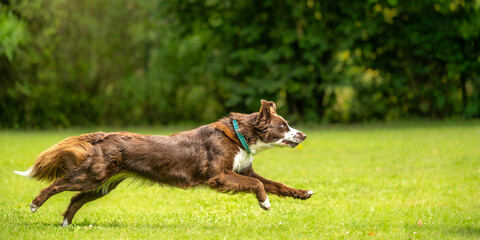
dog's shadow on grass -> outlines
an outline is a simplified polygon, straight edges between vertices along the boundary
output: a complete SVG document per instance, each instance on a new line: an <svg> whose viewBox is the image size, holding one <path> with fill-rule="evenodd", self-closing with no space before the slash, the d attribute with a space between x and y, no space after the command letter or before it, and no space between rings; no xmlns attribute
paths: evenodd
<svg viewBox="0 0 480 240"><path fill-rule="evenodd" d="M74 223L66 227L61 227L61 222L22 222L18 224L22 225L35 228L48 228L71 229L75 229L79 228L84 229L121 229L125 228L148 229L163 229L168 228L172 229L179 228L185 228L189 226L189 221L179 222L169 222L147 223L139 223L131 224L115 221L109 222L107 223L103 222L103 223L83 221L84 222ZM208 224L203 227L207 228L212 227Z"/></svg>
<svg viewBox="0 0 480 240"><path fill-rule="evenodd" d="M48 228L71 229L81 228L86 229L114 229L129 228L148 229L171 228L176 228L188 225L188 222L180 223L164 223L166 222L158 223L143 223L145 224L140 223L130 224L114 221L107 223L87 222L74 223L66 227L62 227L60 222L22 222L17 224L26 226L32 228L36 228L43 229Z"/></svg>
<svg viewBox="0 0 480 240"><path fill-rule="evenodd" d="M69 227L73 227L73 228L77 227L84 228L89 229L87 228L106 229L131 228L143 229L152 228L150 229L165 228L173 228L181 224L169 223L139 223L131 224L114 221L106 223L105 222L101 223L93 222L92 223L86 222L74 223L68 226Z"/></svg>
<svg viewBox="0 0 480 240"><path fill-rule="evenodd" d="M85 221L74 223L66 227L61 227L60 222L56 223L50 222L23 222L19 224L32 228L37 228L41 229L48 228L55 228L68 230L76 230L80 229L100 231L105 230L130 229L146 230L147 229L187 229L192 224L188 222L190 221L176 222L141 223L130 224L117 221L105 222L101 223ZM431 225L419 228L413 224L409 230L421 233L422 230L438 232L444 232L446 237L447 236L454 238L462 237L473 238L480 236L480 226L470 225L459 225L439 224L435 226ZM216 225L206 224L201 227L207 229L212 229L216 228Z"/></svg>

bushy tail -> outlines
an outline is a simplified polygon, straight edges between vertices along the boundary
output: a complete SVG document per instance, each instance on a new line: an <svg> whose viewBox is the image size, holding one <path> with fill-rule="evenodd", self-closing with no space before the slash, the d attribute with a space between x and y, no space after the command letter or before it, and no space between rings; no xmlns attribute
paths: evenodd
<svg viewBox="0 0 480 240"><path fill-rule="evenodd" d="M31 177L32 169L33 171L33 166L29 167L26 171L22 172L18 171L14 171L14 173L15 173L22 176L27 177Z"/></svg>
<svg viewBox="0 0 480 240"><path fill-rule="evenodd" d="M64 140L44 151L38 156L34 165L24 172L14 172L20 175L27 176L40 180L51 182L66 175L72 168L78 165L88 157L92 152L95 144L103 139L106 134L102 132L95 133L87 134L68 138Z"/></svg>

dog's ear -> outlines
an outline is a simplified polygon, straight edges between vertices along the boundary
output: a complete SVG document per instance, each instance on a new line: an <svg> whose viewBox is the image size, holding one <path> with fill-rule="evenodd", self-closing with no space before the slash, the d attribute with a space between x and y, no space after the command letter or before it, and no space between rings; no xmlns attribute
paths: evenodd
<svg viewBox="0 0 480 240"><path fill-rule="evenodd" d="M263 123L270 123L272 113L276 113L276 107L274 103L262 99L261 102L261 107L258 115L255 122L255 125L259 126L260 125Z"/></svg>
<svg viewBox="0 0 480 240"><path fill-rule="evenodd" d="M270 106L270 111L271 113L275 113L276 115L276 106L274 102L272 101L268 101L268 103Z"/></svg>

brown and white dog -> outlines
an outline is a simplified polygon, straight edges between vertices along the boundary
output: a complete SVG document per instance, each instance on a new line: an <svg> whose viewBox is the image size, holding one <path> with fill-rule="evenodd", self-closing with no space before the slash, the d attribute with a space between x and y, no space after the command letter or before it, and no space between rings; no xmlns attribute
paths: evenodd
<svg viewBox="0 0 480 240"><path fill-rule="evenodd" d="M51 196L64 191L81 191L77 195L73 196L67 210L63 213L64 219L61 226L69 226L76 212L86 203L95 200L107 194L128 177L142 178L159 184L173 186L185 189L197 186L207 186L222 192L245 192L255 194L261 207L266 210L270 210L270 203L266 192L285 197L287 196L300 199L307 199L313 195L312 191L296 189L264 178L255 173L252 166L253 156L265 149L275 147L294 147L306 139L306 134L290 127L284 119L276 113L275 103L262 100L260 112L250 114L232 113L216 122L191 130L169 136L155 135L143 135L125 132L104 133L98 132L68 138L53 146L40 154L33 166L26 171L15 173L54 183L42 190L29 206L33 213Z"/></svg>

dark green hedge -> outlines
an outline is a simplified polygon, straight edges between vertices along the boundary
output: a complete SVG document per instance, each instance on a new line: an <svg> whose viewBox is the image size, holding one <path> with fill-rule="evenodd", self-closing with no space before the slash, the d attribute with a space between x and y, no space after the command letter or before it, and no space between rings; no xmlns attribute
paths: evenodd
<svg viewBox="0 0 480 240"><path fill-rule="evenodd" d="M280 112L295 121L312 122L353 122L417 117L438 118L462 117L467 118L480 118L480 5L478 1L455 0L451 1L325 1L271 0L216 1L139 1L113 0L108 2L89 0L72 2L60 0L4 1L0 13L0 127L7 128L142 124L166 124L176 122L205 122L214 120L231 111L247 112L256 111L262 98L276 101Z"/></svg>

